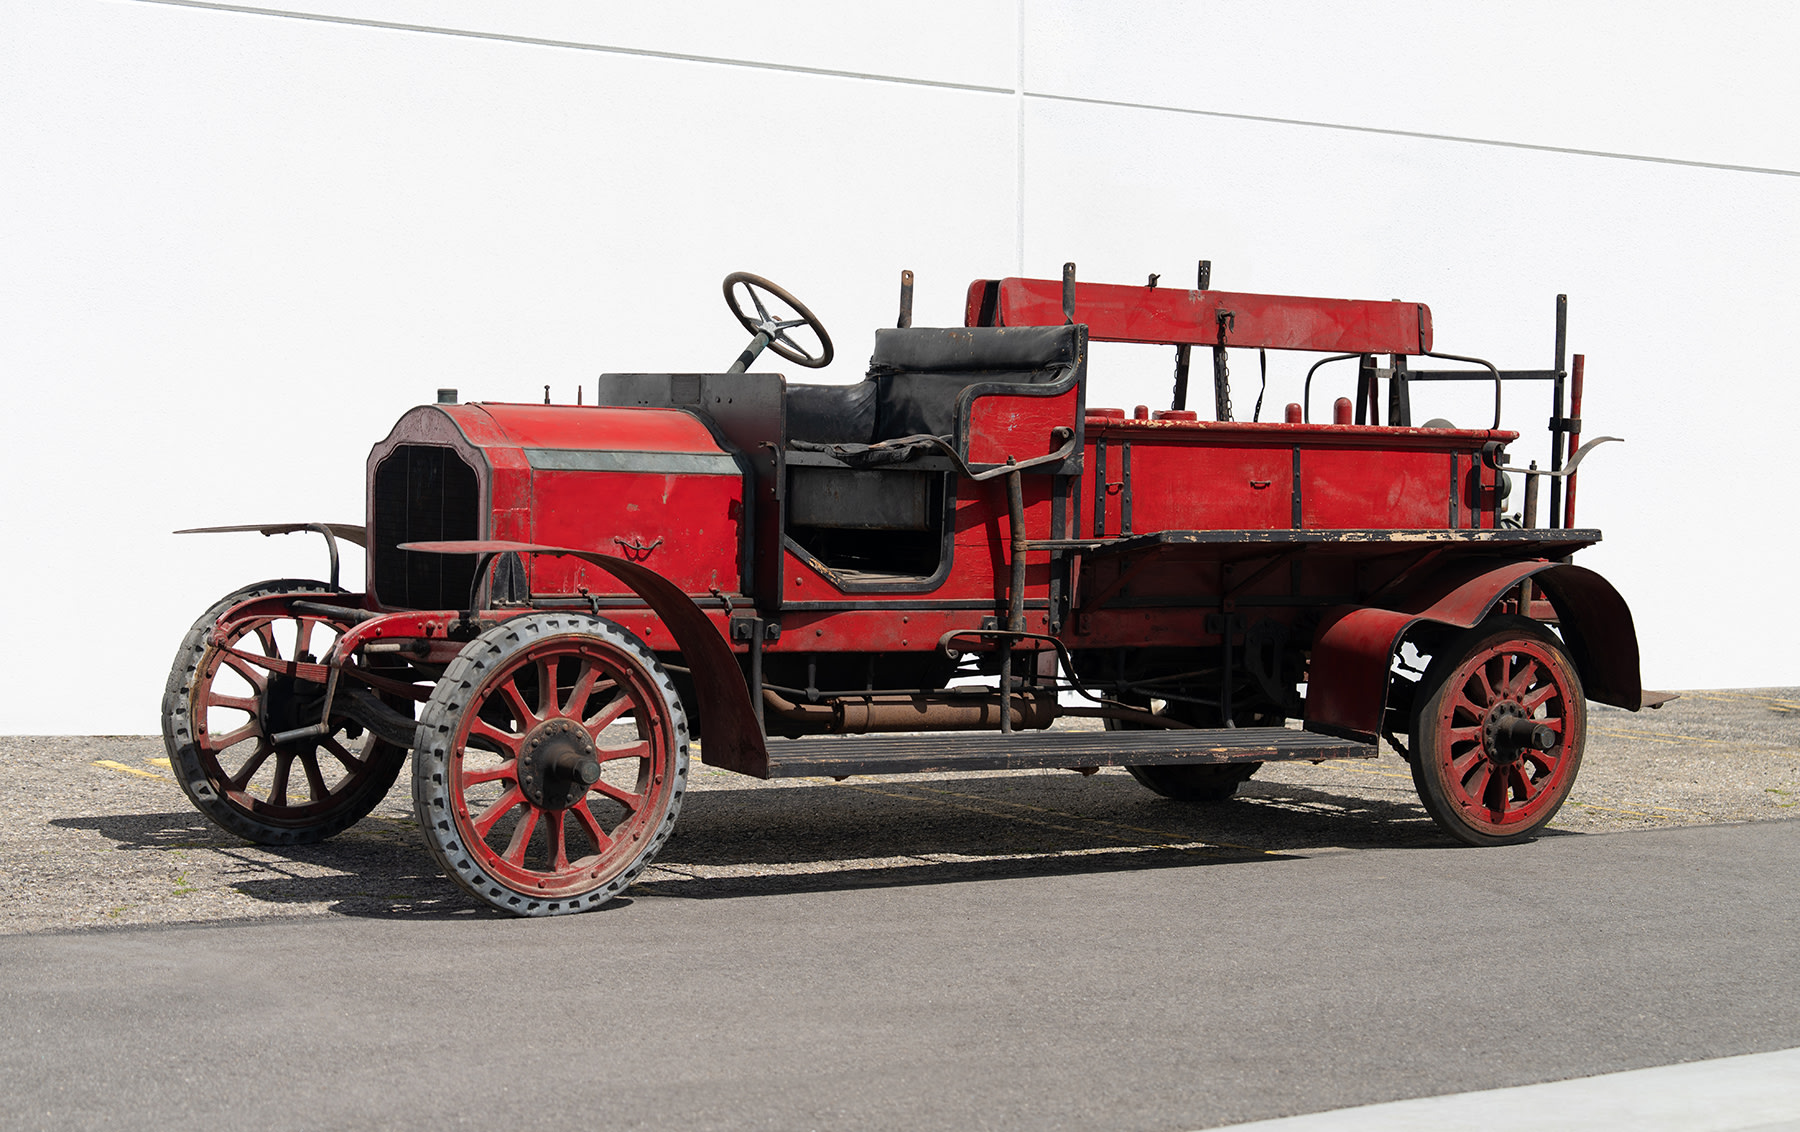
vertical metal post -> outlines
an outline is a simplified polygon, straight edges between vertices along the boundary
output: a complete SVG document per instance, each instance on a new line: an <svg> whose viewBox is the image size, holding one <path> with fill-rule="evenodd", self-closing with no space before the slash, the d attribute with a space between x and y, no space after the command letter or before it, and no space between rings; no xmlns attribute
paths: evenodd
<svg viewBox="0 0 1800 1132"><path fill-rule="evenodd" d="M760 732L766 737L766 728L764 720L763 681L763 620L759 617L750 620L751 638L748 644L750 687L754 717Z"/></svg>
<svg viewBox="0 0 1800 1132"><path fill-rule="evenodd" d="M1176 346L1176 361L1174 375L1174 388L1171 409L1178 410L1186 409L1189 373L1191 362L1191 346L1186 344Z"/></svg>
<svg viewBox="0 0 1800 1132"><path fill-rule="evenodd" d="M1211 260L1200 260L1198 264L1198 290L1205 291L1210 290Z"/></svg>
<svg viewBox="0 0 1800 1132"><path fill-rule="evenodd" d="M897 328L910 328L913 324L913 308L914 274L911 270L903 270L901 276L901 282L899 314L897 324Z"/></svg>
<svg viewBox="0 0 1800 1132"><path fill-rule="evenodd" d="M1226 728L1235 728L1233 699L1234 669L1233 646L1233 630L1237 614L1227 613L1222 616L1222 660L1219 696L1220 701L1221 725Z"/></svg>
<svg viewBox="0 0 1800 1132"><path fill-rule="evenodd" d="M1584 355L1578 354L1573 356L1573 364L1571 376L1570 418L1578 422L1581 416L1584 379ZM1562 525L1566 528L1574 525L1577 471L1568 476L1565 509ZM1580 427L1578 423L1571 426L1569 437L1569 448L1572 453L1578 447L1580 436Z"/></svg>
<svg viewBox="0 0 1800 1132"><path fill-rule="evenodd" d="M1388 418L1390 426L1411 426L1410 395L1407 373L1407 355L1396 354L1391 356L1392 374L1390 380Z"/></svg>
<svg viewBox="0 0 1800 1132"><path fill-rule="evenodd" d="M1026 566L1026 540L1021 472L1013 471L1006 476L1008 497L1011 552L1010 588L1008 606L1007 629L1015 634L1025 632L1024 593ZM1001 734L1011 734L1014 697L1012 683L1014 639L1008 638L1001 643L1003 649L1000 679L1002 695ZM1009 456L1008 463L1014 463L1013 458Z"/></svg>
<svg viewBox="0 0 1800 1132"><path fill-rule="evenodd" d="M1065 324L1073 324L1075 320L1075 285L1076 265L1072 262L1064 262L1062 277L1062 302Z"/></svg>
<svg viewBox="0 0 1800 1132"><path fill-rule="evenodd" d="M1526 475L1523 492L1522 513L1522 527L1529 529L1536 527L1537 510L1540 476ZM1530 462L1529 469L1535 472L1539 467L1535 460Z"/></svg>
<svg viewBox="0 0 1800 1132"><path fill-rule="evenodd" d="M1013 470L1006 478L1008 494L1010 533L1012 557L1007 629L1012 632L1025 632L1024 600L1026 540L1021 473ZM1008 457L1008 464L1014 463L1013 458Z"/></svg>
<svg viewBox="0 0 1800 1132"><path fill-rule="evenodd" d="M1378 380L1376 374L1376 360L1374 354L1363 354L1360 359L1355 413L1355 424L1380 425L1380 414L1378 399Z"/></svg>
<svg viewBox="0 0 1800 1132"><path fill-rule="evenodd" d="M1550 459L1549 470L1556 472L1562 469L1564 461L1564 428L1567 294L1558 294L1556 301L1555 326L1555 346ZM1563 527L1562 487L1561 477L1551 476L1547 522L1550 527Z"/></svg>

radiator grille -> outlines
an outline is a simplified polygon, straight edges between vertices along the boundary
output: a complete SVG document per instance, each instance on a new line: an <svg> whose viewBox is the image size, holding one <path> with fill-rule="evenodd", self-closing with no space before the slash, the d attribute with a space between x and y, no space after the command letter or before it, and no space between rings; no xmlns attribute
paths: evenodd
<svg viewBox="0 0 1800 1132"><path fill-rule="evenodd" d="M378 601L385 606L421 609L447 609L467 607L476 556L448 556L396 550L397 545L406 542L472 539L480 538L480 501L476 474L451 448L427 445L399 445L377 465L374 476L373 519L374 588Z"/></svg>

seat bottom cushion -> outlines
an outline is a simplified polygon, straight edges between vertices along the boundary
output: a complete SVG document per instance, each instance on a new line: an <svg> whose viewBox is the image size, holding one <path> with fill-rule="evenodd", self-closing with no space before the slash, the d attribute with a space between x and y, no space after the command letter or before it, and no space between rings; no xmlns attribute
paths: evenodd
<svg viewBox="0 0 1800 1132"><path fill-rule="evenodd" d="M867 444L873 442L876 424L877 389L875 381L865 381L850 385L789 384L786 389L787 440L821 444Z"/></svg>

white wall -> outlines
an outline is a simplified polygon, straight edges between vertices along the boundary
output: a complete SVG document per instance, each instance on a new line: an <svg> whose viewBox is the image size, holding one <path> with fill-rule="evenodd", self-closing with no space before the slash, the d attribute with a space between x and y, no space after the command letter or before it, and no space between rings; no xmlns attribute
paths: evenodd
<svg viewBox="0 0 1800 1132"><path fill-rule="evenodd" d="M968 279L1079 263L1083 279L1186 283L1203 256L1224 288L1426 301L1442 348L1524 367L1548 364L1553 295L1570 293L1572 349L1589 355L1588 431L1628 438L1595 454L1580 491L1581 520L1604 526L1608 540L1582 559L1615 580L1636 610L1652 687L1797 683L1782 440L1800 405L1784 339L1800 269L1800 144L1775 108L1800 102L1791 65L1800 22L1786 7L1643 5L1622 26L1599 7L1368 5L978 3L626 5L307 0L303 18L129 0L9 0L0 6L0 374L8 412L0 584L10 599L10 645L0 663L0 732L151 732L167 662L186 623L219 593L262 577L318 573L324 555L303 537L169 536L188 524L360 516L363 457L402 409L452 385L472 399L567 399L597 371L724 366L742 343L717 294L726 271L752 269L788 285L825 318L840 348L827 380L858 377L873 327L890 323L900 267L919 272L919 321L956 322ZM1096 374L1092 404L1166 398L1166 358ZM1277 356L1265 415L1298 394L1298 366ZM1254 358L1234 358L1240 407L1255 399ZM1510 419L1530 429L1548 413L1533 405Z"/></svg>

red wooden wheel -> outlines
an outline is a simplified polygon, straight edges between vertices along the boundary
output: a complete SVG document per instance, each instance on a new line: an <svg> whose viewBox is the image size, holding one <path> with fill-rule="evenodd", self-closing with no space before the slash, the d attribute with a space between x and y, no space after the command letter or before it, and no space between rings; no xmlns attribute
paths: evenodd
<svg viewBox="0 0 1800 1132"><path fill-rule="evenodd" d="M547 915L585 910L614 898L645 867L671 831L686 783L689 738L679 700L666 672L640 640L610 622L584 615L539 613L510 619L471 642L448 670L422 713L421 731L432 738L415 753L415 806L429 845L449 876L469 892L499 910L522 915Z"/></svg>
<svg viewBox="0 0 1800 1132"><path fill-rule="evenodd" d="M221 827L260 844L317 843L362 819L386 795L405 760L406 750L375 738L348 720L336 719L329 735L275 744L269 736L318 722L325 689L282 672L289 661L321 658L350 623L312 614L263 615L237 622L221 640L212 639L217 622L231 607L250 598L279 595L324 597L343 592L323 582L281 579L244 588L220 600L197 620L179 648L162 701L162 728L174 775L195 806Z"/></svg>
<svg viewBox="0 0 1800 1132"><path fill-rule="evenodd" d="M1425 673L1412 734L1412 775L1426 809L1445 832L1470 845L1496 845L1526 840L1554 817L1575 782L1585 740L1585 700L1579 676L1560 641L1536 621L1511 616L1491 618L1440 648Z"/></svg>

